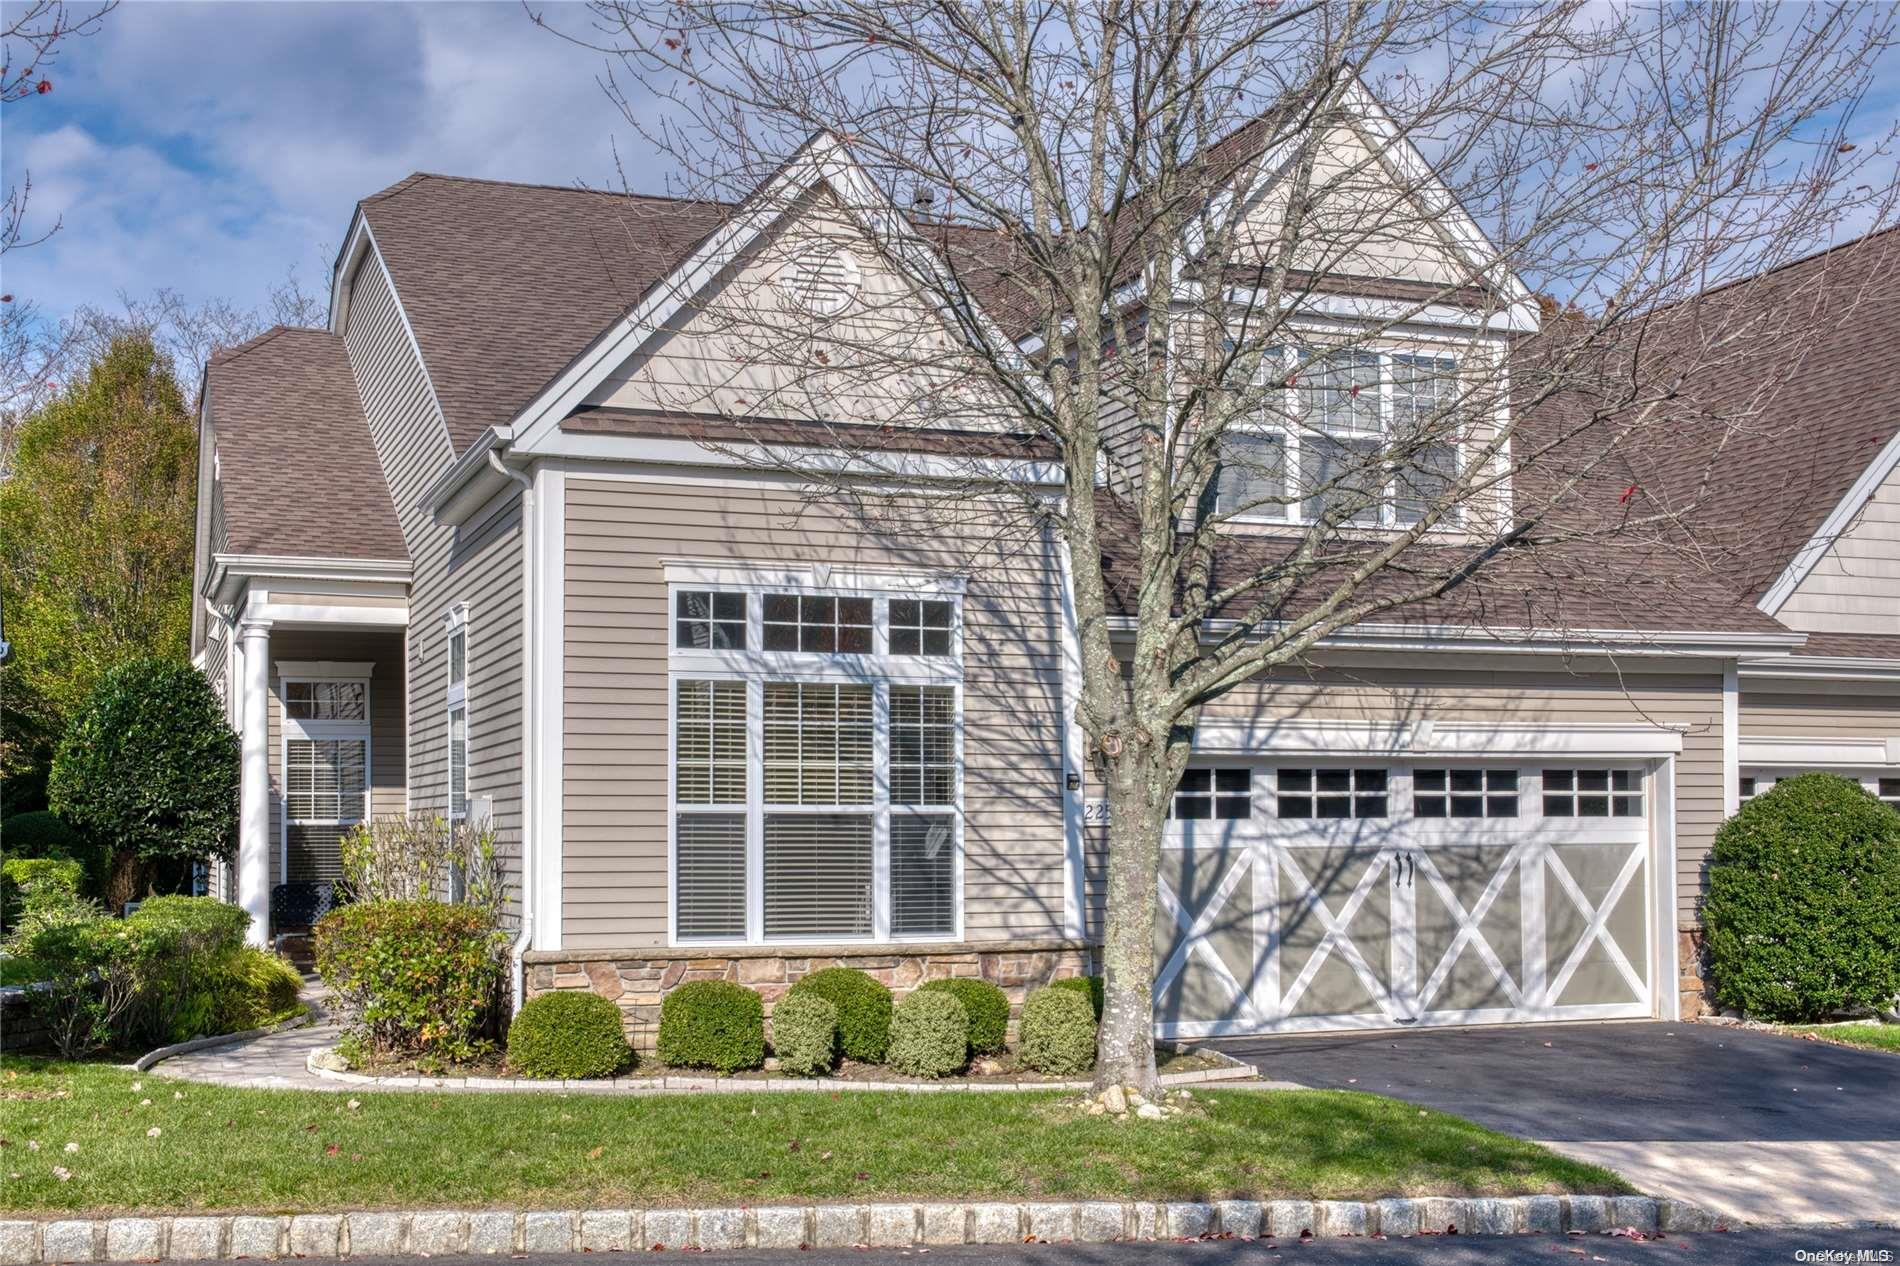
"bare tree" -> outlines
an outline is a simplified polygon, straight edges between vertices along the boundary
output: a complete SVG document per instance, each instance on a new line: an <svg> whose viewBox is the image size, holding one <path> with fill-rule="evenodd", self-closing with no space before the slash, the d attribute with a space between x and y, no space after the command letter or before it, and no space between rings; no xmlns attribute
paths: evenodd
<svg viewBox="0 0 1900 1266"><path fill-rule="evenodd" d="M1206 704L1366 623L1402 620L1580 639L1616 608L1639 630L1648 607L1708 598L1726 541L1699 513L1726 448L1771 424L1767 375L1742 408L1697 393L1759 349L1823 336L1858 300L1814 278L1756 302L1750 286L1710 289L1796 258L1843 226L1885 223L1894 203L1887 144L1851 141L1857 107L1896 28L1893 11L1862 7L1383 4L1313 0L930 4L905 0L596 0L591 30L562 33L612 56L608 87L711 220L783 221L755 261L692 300L703 379L650 385L669 411L711 419L702 433L896 529L936 537L944 515L1007 516L1054 533L1070 552L1081 649L1078 720L1109 807L1099 1081L1150 1087L1157 866L1170 805ZM1001 469L1009 454L1055 459L1054 489ZM819 194L777 181L790 155L828 174ZM1658 587L1624 591L1637 553L1665 560ZM635 197L627 211L663 233L681 208ZM924 473L901 453L927 445L939 459Z"/></svg>

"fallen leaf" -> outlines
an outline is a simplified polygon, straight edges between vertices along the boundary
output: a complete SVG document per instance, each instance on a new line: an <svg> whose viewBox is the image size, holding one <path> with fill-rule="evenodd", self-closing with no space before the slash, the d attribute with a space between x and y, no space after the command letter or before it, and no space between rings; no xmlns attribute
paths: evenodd
<svg viewBox="0 0 1900 1266"><path fill-rule="evenodd" d="M604 1146L596 1146L587 1153L587 1158L591 1160L596 1160L600 1158L604 1151Z"/></svg>

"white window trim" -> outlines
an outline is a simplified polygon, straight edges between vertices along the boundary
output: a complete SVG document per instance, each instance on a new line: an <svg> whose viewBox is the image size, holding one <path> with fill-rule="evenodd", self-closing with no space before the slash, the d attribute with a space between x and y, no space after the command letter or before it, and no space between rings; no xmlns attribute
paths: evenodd
<svg viewBox="0 0 1900 1266"><path fill-rule="evenodd" d="M1291 341L1277 348L1281 356L1276 373L1270 373L1265 361L1255 370L1254 385L1268 387L1277 376L1284 401L1283 417L1270 422L1238 417L1228 423L1228 432L1276 437L1280 440L1284 478L1282 495L1289 498L1276 515L1265 508L1228 516L1232 523L1303 528L1317 521L1304 513L1307 496L1291 497L1301 481L1300 462L1304 434L1333 434L1324 427L1298 423L1300 385L1286 385L1300 372L1300 352L1327 350L1314 344ZM1464 360L1449 349L1443 351L1347 347L1338 350L1375 356L1379 374L1379 432L1333 438L1377 439L1382 450L1390 444L1396 396L1393 362L1398 358L1451 360L1457 375ZM1398 498L1397 472L1383 478L1376 523L1347 520L1336 525L1342 530L1387 531L1409 526L1398 521L1396 510ZM1466 440L1451 437L1442 442L1453 451L1453 467L1449 475L1454 483L1464 475L1468 456ZM1430 532L1461 531L1466 516L1460 504Z"/></svg>
<svg viewBox="0 0 1900 1266"><path fill-rule="evenodd" d="M453 744L454 714L458 709L462 712L464 737L463 758L463 796L465 805L473 801L473 790L470 780L472 768L472 735L469 682L472 675L472 644L468 606L459 602L450 609L444 620L445 698L444 726L445 756L445 820L452 823L463 821L467 815L465 808L459 812L453 796ZM458 632L463 641L463 681L459 684L446 679L446 664L452 661L451 643Z"/></svg>
<svg viewBox="0 0 1900 1266"><path fill-rule="evenodd" d="M1879 780L1900 778L1900 768L1836 767L1831 768L1809 764L1783 765L1753 765L1745 764L1740 767L1738 783L1738 806L1762 794L1777 781L1812 772L1832 773L1854 782L1871 795L1896 808L1900 807L1893 797L1882 798L1879 793ZM1757 784L1752 794L1743 795L1739 780L1753 779Z"/></svg>
<svg viewBox="0 0 1900 1266"><path fill-rule="evenodd" d="M962 605L955 590L919 589L915 583L892 584L870 590L785 582L794 572L769 569L729 568L726 573L752 577L744 583L694 570L677 574L668 566L667 633L670 648L667 696L667 933L669 946L920 944L962 942L965 933L964 878L965 696L962 679ZM767 681L806 684L859 684L873 687L873 799L871 804L770 806L773 814L826 813L869 815L873 820L872 933L867 937L767 938L764 933L764 688ZM677 798L677 694L683 680L739 680L747 685L746 932L743 938L681 938L677 925L678 819L681 812L732 813L738 805L681 805ZM873 651L866 654L697 650L672 647L679 591L711 588L747 593L747 645L762 646L763 594L793 591L806 596L870 596L875 599L940 594L952 600L950 656L890 656L888 601L873 601ZM893 805L890 798L890 689L894 686L940 686L954 690L954 803L947 805ZM890 821L893 814L950 816L953 836L952 892L953 928L949 934L894 936L891 931Z"/></svg>
<svg viewBox="0 0 1900 1266"><path fill-rule="evenodd" d="M373 690L370 664L309 663L286 661L280 663L278 698L281 719L278 770L283 783L279 799L279 883L291 882L288 870L288 833L293 822L289 802L289 748L291 741L359 739L364 743L364 780L362 812L358 818L296 819L294 824L308 826L352 826L371 819L374 789ZM360 721L327 721L293 718L289 711L288 686L293 683L334 682L360 682L364 691L364 719ZM355 672L334 671L352 668Z"/></svg>

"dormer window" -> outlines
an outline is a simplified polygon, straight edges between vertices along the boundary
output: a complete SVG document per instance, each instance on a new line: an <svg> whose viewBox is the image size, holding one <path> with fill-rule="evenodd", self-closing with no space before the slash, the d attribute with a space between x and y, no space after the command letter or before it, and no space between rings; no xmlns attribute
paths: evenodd
<svg viewBox="0 0 1900 1266"><path fill-rule="evenodd" d="M1457 475L1458 453L1446 435L1458 395L1457 362L1454 358L1372 351L1274 347L1264 351L1256 381L1267 385L1267 404L1258 420L1235 420L1224 438L1216 488L1216 510L1247 522L1300 524L1315 522L1331 509L1341 512L1340 525L1367 528L1412 526L1446 495Z"/></svg>

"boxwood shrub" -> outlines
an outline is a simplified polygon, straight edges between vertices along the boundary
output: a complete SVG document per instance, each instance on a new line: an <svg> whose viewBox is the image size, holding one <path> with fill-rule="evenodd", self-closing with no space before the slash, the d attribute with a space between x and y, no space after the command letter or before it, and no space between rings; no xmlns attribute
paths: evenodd
<svg viewBox="0 0 1900 1266"><path fill-rule="evenodd" d="M411 1057L429 1063L468 1061L492 1049L484 1029L498 1000L504 938L487 914L473 907L428 901L383 900L352 904L323 917L314 930L318 972L336 994L346 1021L372 1058Z"/></svg>
<svg viewBox="0 0 1900 1266"><path fill-rule="evenodd" d="M1709 891L1703 909L1711 983L1720 1004L1769 1020L1809 1021L1891 1007L1900 995L1900 816L1848 778L1814 772L1786 780L1749 802L1717 831L1711 853Z"/></svg>
<svg viewBox="0 0 1900 1266"><path fill-rule="evenodd" d="M763 1002L757 993L740 985L722 981L694 981L680 985L663 998L657 1048L660 1059L671 1066L707 1068L727 1072L756 1067L764 1060Z"/></svg>
<svg viewBox="0 0 1900 1266"><path fill-rule="evenodd" d="M958 1071L966 1065L970 1048L969 1015L961 1002L951 992L918 989L905 997L893 1009L886 1062L896 1070L916 1076L941 1077Z"/></svg>
<svg viewBox="0 0 1900 1266"><path fill-rule="evenodd" d="M1074 989L1053 985L1031 992L1024 1005L1021 1020L1020 1058L1026 1067L1053 1076L1072 1076L1092 1069L1096 1057L1097 1027L1087 996Z"/></svg>
<svg viewBox="0 0 1900 1266"><path fill-rule="evenodd" d="M1104 979L1100 976L1091 976L1063 978L1052 982L1053 987L1072 990L1088 998L1095 1018L1099 1024L1104 1006Z"/></svg>
<svg viewBox="0 0 1900 1266"><path fill-rule="evenodd" d="M1008 998L1001 989L987 981L966 977L953 977L929 981L918 990L944 992L956 998L964 1006L969 1022L969 1042L972 1052L979 1055L996 1054L1004 1049L1010 1010Z"/></svg>
<svg viewBox="0 0 1900 1266"><path fill-rule="evenodd" d="M841 1050L846 1057L866 1063L882 1063L886 1056L892 1012L892 994L888 988L862 971L844 967L833 967L820 970L802 978L793 985L791 993L812 993L832 1003L838 1010L838 1025Z"/></svg>
<svg viewBox="0 0 1900 1266"><path fill-rule="evenodd" d="M836 1064L839 1043L837 1008L814 992L788 993L774 1008L771 1019L773 1050L781 1072L798 1077L810 1077L830 1072Z"/></svg>
<svg viewBox="0 0 1900 1266"><path fill-rule="evenodd" d="M619 1008L605 998L590 992L563 990L544 994L528 1001L514 1017L507 1034L507 1061L516 1071L533 1078L583 1079L612 1077L632 1067L635 1056L625 1037Z"/></svg>

